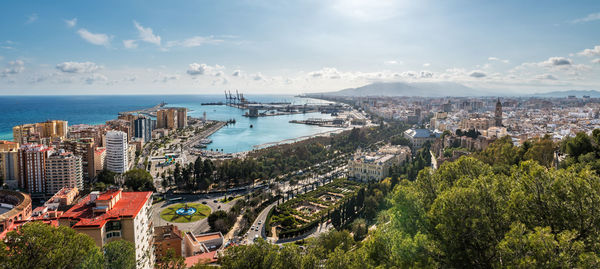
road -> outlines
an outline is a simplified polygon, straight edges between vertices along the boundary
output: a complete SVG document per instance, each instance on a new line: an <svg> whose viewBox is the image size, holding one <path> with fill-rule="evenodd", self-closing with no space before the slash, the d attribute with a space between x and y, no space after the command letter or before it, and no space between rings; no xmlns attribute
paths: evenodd
<svg viewBox="0 0 600 269"><path fill-rule="evenodd" d="M275 201L260 212L260 213L253 223L251 227L244 237L243 243L253 243L255 238L260 237L267 239L265 228L265 223L267 220L268 213L273 207L277 205L277 201ZM284 188L281 188L284 192L293 190L296 195L304 193L304 187L312 185L314 182L319 181L324 182L324 184L328 183L332 181L332 177L329 177L335 173L346 171L346 164L333 170L329 172L324 175L320 175L316 177L312 177L308 179L303 180L298 184L293 186L289 186L289 182L279 183L279 186ZM321 224L317 230L318 234L329 229L325 226L321 227ZM279 202L281 203L284 201L280 198ZM307 191L311 191L313 189L307 189Z"/></svg>

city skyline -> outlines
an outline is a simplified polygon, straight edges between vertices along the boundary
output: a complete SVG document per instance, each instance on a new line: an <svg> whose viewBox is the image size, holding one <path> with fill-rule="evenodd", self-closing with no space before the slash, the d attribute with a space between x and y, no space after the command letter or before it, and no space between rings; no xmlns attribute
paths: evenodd
<svg viewBox="0 0 600 269"><path fill-rule="evenodd" d="M122 2L82 3L74 1L47 3L39 1L0 4L5 13L0 20L4 26L0 31L0 95L29 94L220 94L225 90L238 89L248 93L294 94L340 90L376 82L455 82L489 93L534 93L570 89L598 90L600 65L600 41L597 37L600 32L600 2L580 1L565 6L563 1L546 1L542 4L505 1L498 3L475 3L464 1L367 1L353 0L349 1L293 1L284 3L264 1L214 2L199 1L161 2Z"/></svg>

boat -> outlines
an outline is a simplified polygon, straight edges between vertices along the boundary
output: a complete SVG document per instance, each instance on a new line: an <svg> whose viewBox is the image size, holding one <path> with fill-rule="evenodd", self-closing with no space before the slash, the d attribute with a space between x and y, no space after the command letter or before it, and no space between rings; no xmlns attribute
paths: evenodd
<svg viewBox="0 0 600 269"><path fill-rule="evenodd" d="M251 123L250 128L253 128L253 125Z"/></svg>

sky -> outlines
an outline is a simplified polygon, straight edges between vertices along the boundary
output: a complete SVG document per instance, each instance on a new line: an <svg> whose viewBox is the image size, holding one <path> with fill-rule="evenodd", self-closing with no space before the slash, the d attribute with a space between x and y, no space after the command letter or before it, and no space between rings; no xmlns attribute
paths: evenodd
<svg viewBox="0 0 600 269"><path fill-rule="evenodd" d="M167 1L4 1L0 2L0 95L77 94L213 94L235 89L245 93L295 94L338 90L378 82L454 82L493 93L532 93L576 89L600 89L600 1L520 1L404 0L311 0Z"/></svg>

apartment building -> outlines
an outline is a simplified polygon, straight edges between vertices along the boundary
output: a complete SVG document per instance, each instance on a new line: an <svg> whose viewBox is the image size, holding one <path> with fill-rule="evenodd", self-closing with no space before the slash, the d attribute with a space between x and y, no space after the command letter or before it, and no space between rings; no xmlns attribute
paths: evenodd
<svg viewBox="0 0 600 269"><path fill-rule="evenodd" d="M59 218L58 222L60 226L67 226L74 229L78 232L86 234L93 238L96 244L101 247L112 241L122 239L134 243L137 264L137 268L150 269L154 266L153 234L152 217L152 192L124 192L121 190L110 190L103 193L93 192L84 198L77 204L68 210Z"/></svg>
<svg viewBox="0 0 600 269"><path fill-rule="evenodd" d="M129 165L128 146L127 133L120 131L108 131L105 136L106 150L105 165L108 170L117 173L125 173L128 169Z"/></svg>
<svg viewBox="0 0 600 269"><path fill-rule="evenodd" d="M4 180L5 184L12 188L18 188L19 170L19 157L18 159L19 151L19 143L10 141L0 141L0 175Z"/></svg>
<svg viewBox="0 0 600 269"><path fill-rule="evenodd" d="M20 147L19 154L19 188L28 192L31 194L38 193L47 193L46 184L46 163L47 159L54 151L54 148L39 144L25 144Z"/></svg>
<svg viewBox="0 0 600 269"><path fill-rule="evenodd" d="M68 151L60 150L50 155L47 159L46 164L45 180L46 184L46 194L56 194L64 188L72 188L83 189L82 158Z"/></svg>

